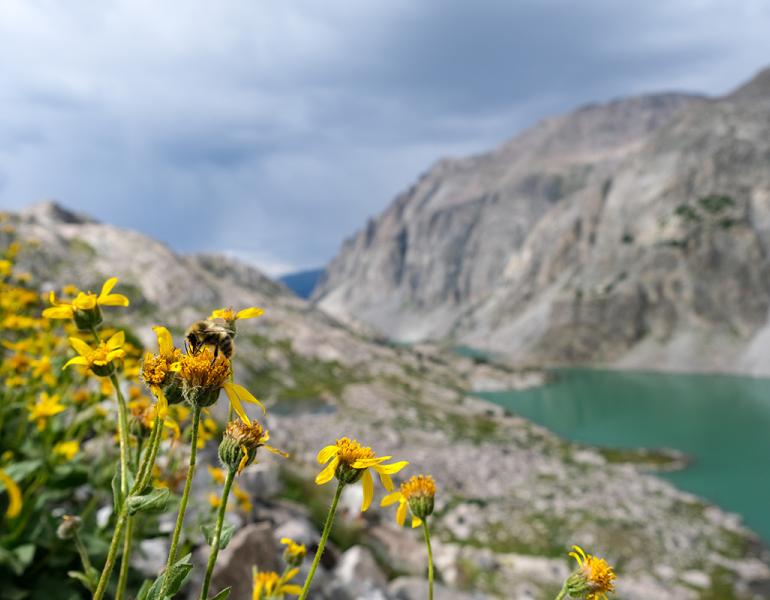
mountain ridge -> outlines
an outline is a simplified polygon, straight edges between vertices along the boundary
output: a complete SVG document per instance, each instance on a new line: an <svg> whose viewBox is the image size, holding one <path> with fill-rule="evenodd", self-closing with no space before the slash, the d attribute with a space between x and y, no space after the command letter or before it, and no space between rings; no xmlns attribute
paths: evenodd
<svg viewBox="0 0 770 600"><path fill-rule="evenodd" d="M768 178L765 173L770 110L764 99L770 93L768 69L721 99L681 94L645 95L594 105L542 121L490 152L465 159L442 160L343 245L314 292L313 301L341 319L361 319L400 341L445 340L504 353L516 363L545 365L590 364L628 368L770 374L770 363L759 359L770 347L770 333L766 333L770 291L762 282L767 269Z"/></svg>

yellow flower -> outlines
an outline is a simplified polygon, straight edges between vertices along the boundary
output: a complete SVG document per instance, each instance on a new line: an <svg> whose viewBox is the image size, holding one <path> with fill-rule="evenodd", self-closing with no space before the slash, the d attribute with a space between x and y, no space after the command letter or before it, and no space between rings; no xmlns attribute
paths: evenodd
<svg viewBox="0 0 770 600"><path fill-rule="evenodd" d="M79 451L79 443L76 439L72 441L61 441L56 444L53 449L53 453L63 457L67 460L72 460Z"/></svg>
<svg viewBox="0 0 770 600"><path fill-rule="evenodd" d="M145 354L141 373L145 382L150 388L153 394L158 400L156 408L159 418L164 419L167 413L169 402L174 403L181 401L182 397L181 388L174 366L181 358L181 353L173 344L173 339L167 328L161 326L157 326L152 328L156 334L160 353L154 355L149 352Z"/></svg>
<svg viewBox="0 0 770 600"><path fill-rule="evenodd" d="M587 600L597 600L606 599L606 593L614 591L613 581L616 577L615 573L605 560L585 553L580 547L575 545L569 555L575 559L578 564L578 568L568 579L565 586L570 596L582 596Z"/></svg>
<svg viewBox="0 0 770 600"><path fill-rule="evenodd" d="M0 468L0 481L5 487L9 497L9 504L5 514L9 518L15 518L20 513L22 506L22 495L19 487L12 478L8 475L6 471Z"/></svg>
<svg viewBox="0 0 770 600"><path fill-rule="evenodd" d="M75 319L80 327L86 329L90 326L95 326L101 323L101 317L98 313L98 306L129 306L128 298L120 294L110 293L117 283L119 279L112 277L105 282L99 295L89 292L78 291L74 299L69 303L57 301L54 292L50 291L49 300L52 307L45 309L42 314L45 318L54 319Z"/></svg>
<svg viewBox="0 0 770 600"><path fill-rule="evenodd" d="M0 277L5 277L9 275L12 271L12 263L8 260L2 259L0 262Z"/></svg>
<svg viewBox="0 0 770 600"><path fill-rule="evenodd" d="M255 318L260 316L264 313L263 309L256 307L252 307L241 310L236 313L232 308L225 308L214 310L208 318L211 319L222 319L229 323L233 323L238 320L241 320Z"/></svg>
<svg viewBox="0 0 770 600"><path fill-rule="evenodd" d="M408 508L412 513L412 528L422 525L422 520L432 513L436 488L434 479L429 476L418 475L412 477L400 486L399 490L387 495L381 502L381 506L388 506L398 501L399 505L396 514L396 521L400 526L404 525Z"/></svg>
<svg viewBox="0 0 770 600"><path fill-rule="evenodd" d="M292 567L296 567L300 565L304 559L307 553L306 545L296 543L294 540L285 537L280 540L281 544L286 546L283 556L285 562Z"/></svg>
<svg viewBox="0 0 770 600"><path fill-rule="evenodd" d="M335 444L324 448L317 454L317 459L320 464L328 463L326 467L316 476L315 481L317 485L323 485L335 477L343 484L353 483L361 479L364 495L361 511L366 511L369 507L373 498L374 484L369 468L375 470L379 475L382 484L388 491L392 491L394 486L390 476L398 472L408 465L408 461L402 461L386 465L381 464L392 456L377 457L371 448L362 446L355 440L344 437L337 440Z"/></svg>
<svg viewBox="0 0 770 600"><path fill-rule="evenodd" d="M265 600L277 597L281 597L286 594L299 595L302 591L301 586L286 583L298 574L299 570L297 567L288 571L282 577L275 572L258 572L255 566L253 569L253 585L252 600Z"/></svg>
<svg viewBox="0 0 770 600"><path fill-rule="evenodd" d="M123 331L118 331L109 338L107 342L101 341L98 347L94 349L81 339L73 337L69 338L70 343L79 355L71 359L65 364L63 368L67 368L71 365L79 365L91 370L94 374L104 377L111 375L114 371L113 361L123 358L126 352L121 348L125 340L125 335Z"/></svg>
<svg viewBox="0 0 770 600"><path fill-rule="evenodd" d="M221 388L225 390L233 409L243 422L250 426L251 422L243 407L243 402L257 404L266 413L265 407L247 390L242 386L231 381L232 369L230 360L221 354L215 357L211 349L206 347L194 354L182 354L178 362L171 368L178 371L182 382L182 392L188 403L202 407L210 406L216 402Z"/></svg>
<svg viewBox="0 0 770 600"><path fill-rule="evenodd" d="M37 403L32 404L29 408L29 421L35 421L38 429L42 431L45 427L48 418L64 411L67 408L59 402L60 398L58 394L50 395L46 392L42 392Z"/></svg>

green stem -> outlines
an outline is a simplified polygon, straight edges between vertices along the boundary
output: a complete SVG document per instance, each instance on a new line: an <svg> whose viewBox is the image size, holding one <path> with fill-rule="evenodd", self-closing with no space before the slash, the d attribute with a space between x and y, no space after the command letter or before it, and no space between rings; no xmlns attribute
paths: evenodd
<svg viewBox="0 0 770 600"><path fill-rule="evenodd" d="M123 530L126 524L127 518L127 510L123 508L118 517L112 539L109 549L106 562L103 569L95 592L92 600L101 600L104 596L109 578L115 563L119 544Z"/></svg>
<svg viewBox="0 0 770 600"><path fill-rule="evenodd" d="M321 538L310 570L298 600L305 600L308 595L311 583L323 552L332 527L333 522L337 507L343 488L345 484L340 481L337 487L334 498L328 513Z"/></svg>
<svg viewBox="0 0 770 600"><path fill-rule="evenodd" d="M78 532L74 531L73 537L77 550L80 556L84 571L87 577L90 577L91 572L94 570L87 551Z"/></svg>
<svg viewBox="0 0 770 600"><path fill-rule="evenodd" d="M220 546L221 531L223 526L227 503L235 474L235 469L230 468L227 473L218 509L216 527L202 587L200 596L200 600L206 600L207 598L214 567L216 562Z"/></svg>
<svg viewBox="0 0 770 600"><path fill-rule="evenodd" d="M118 405L118 421L119 435L120 457L120 471L121 491L124 501L128 492L128 462L127 423L126 404L116 375L113 373L110 377L111 382L115 388Z"/></svg>
<svg viewBox="0 0 770 600"><path fill-rule="evenodd" d="M152 474L152 470L154 466L162 435L162 426L159 418L156 414L150 441L145 453L145 455L138 468L135 481L130 494L143 491L146 487Z"/></svg>
<svg viewBox="0 0 770 600"><path fill-rule="evenodd" d="M126 524L126 529L124 539L124 545L119 574L118 584L115 595L115 600L122 600L126 585L129 567L132 540L133 526L133 516L128 516Z"/></svg>
<svg viewBox="0 0 770 600"><path fill-rule="evenodd" d="M567 586L566 581L564 585L557 596L555 600L562 600L567 597Z"/></svg>
<svg viewBox="0 0 770 600"><path fill-rule="evenodd" d="M194 475L197 451L197 445L198 431L201 411L201 407L195 406L193 409L193 415L190 456L188 470L175 527L173 534L165 571L166 576L170 571L171 567L176 561L177 548L180 537L186 509L189 498L192 481ZM158 597L164 599L168 583L168 578L164 575L163 581Z"/></svg>
<svg viewBox="0 0 770 600"><path fill-rule="evenodd" d="M117 550L124 528L128 525L126 539L124 546L124 554L116 599L120 598L122 591L121 582L127 573L128 563L130 557L131 533L131 520L127 512L127 495L120 511L111 542L107 560L102 571L97 589L92 600L101 600L105 592L109 578L115 563ZM134 494L144 489L148 483L157 454L161 435L157 434L146 453L138 472L136 481L129 494ZM125 580L122 585L125 586Z"/></svg>
<svg viewBox="0 0 770 600"><path fill-rule="evenodd" d="M433 563L432 552L430 540L430 536L427 519L423 519L423 528L428 557L428 564L429 600L433 600L433 592L434 580Z"/></svg>

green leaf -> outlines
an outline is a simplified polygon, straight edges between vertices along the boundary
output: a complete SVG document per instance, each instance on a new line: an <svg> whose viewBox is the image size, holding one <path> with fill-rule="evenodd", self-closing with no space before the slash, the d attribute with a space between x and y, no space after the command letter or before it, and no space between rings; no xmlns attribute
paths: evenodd
<svg viewBox="0 0 770 600"><path fill-rule="evenodd" d="M138 512L163 512L166 508L170 493L169 488L154 488L148 494L136 496L129 496L127 501L128 513L132 516Z"/></svg>
<svg viewBox="0 0 770 600"><path fill-rule="evenodd" d="M42 467L43 463L41 460L26 460L22 461L14 462L4 468L9 477L17 483L19 483L29 475ZM0 482L0 491L4 491L5 487L4 483Z"/></svg>
<svg viewBox="0 0 770 600"><path fill-rule="evenodd" d="M227 587L218 593L213 597L209 600L226 600L230 597L231 587Z"/></svg>
<svg viewBox="0 0 770 600"><path fill-rule="evenodd" d="M149 592L153 584L153 580L145 580L142 584L136 596L136 600L146 600Z"/></svg>
<svg viewBox="0 0 770 600"><path fill-rule="evenodd" d="M35 545L30 543L18 546L13 551L13 553L16 557L23 568L25 568L30 565L34 557L35 551Z"/></svg>
<svg viewBox="0 0 770 600"><path fill-rule="evenodd" d="M86 575L86 574L79 571L68 571L67 574L69 577L80 581L83 585L88 591L93 592L96 586L95 582Z"/></svg>
<svg viewBox="0 0 770 600"><path fill-rule="evenodd" d="M190 559L191 555L187 554L168 569L168 576L169 580L166 589L166 593L162 599L160 596L160 591L164 578L167 575L164 573L159 576L152 585L147 594L145 600L165 600L168 598L173 598L189 575L193 567L193 565Z"/></svg>
<svg viewBox="0 0 770 600"><path fill-rule="evenodd" d="M235 532L235 527L230 523L224 523L220 535L220 545L219 543L220 550L226 548ZM213 545L214 536L216 531L216 524L204 524L200 526L203 533L209 546Z"/></svg>

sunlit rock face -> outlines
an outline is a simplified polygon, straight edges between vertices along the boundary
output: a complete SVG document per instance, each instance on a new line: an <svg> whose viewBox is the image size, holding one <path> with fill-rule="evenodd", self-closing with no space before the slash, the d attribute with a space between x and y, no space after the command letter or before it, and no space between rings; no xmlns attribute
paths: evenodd
<svg viewBox="0 0 770 600"><path fill-rule="evenodd" d="M315 292L314 301L334 315L366 321L392 337L404 340L445 339L502 352L522 364L598 363L634 367L770 374L768 311L770 304L770 168L770 70L766 70L730 95L717 99L671 94L637 97L584 108L564 116L545 120L494 151L474 157L439 162L377 218L344 244Z"/></svg>

